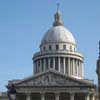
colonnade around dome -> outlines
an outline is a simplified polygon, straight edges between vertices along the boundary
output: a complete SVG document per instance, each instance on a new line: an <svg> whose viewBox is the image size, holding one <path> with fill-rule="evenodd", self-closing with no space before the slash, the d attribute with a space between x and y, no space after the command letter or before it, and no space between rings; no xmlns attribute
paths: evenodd
<svg viewBox="0 0 100 100"><path fill-rule="evenodd" d="M41 73L46 71L51 70L57 71L66 75L67 76L80 78L80 79L84 77L84 73L83 69L84 71L83 66L83 62L81 60L68 57L45 57L47 58L42 58L35 61L34 62L34 74Z"/></svg>

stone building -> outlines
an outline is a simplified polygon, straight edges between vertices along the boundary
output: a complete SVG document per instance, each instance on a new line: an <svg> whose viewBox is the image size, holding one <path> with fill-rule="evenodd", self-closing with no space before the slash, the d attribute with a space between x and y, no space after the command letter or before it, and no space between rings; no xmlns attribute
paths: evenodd
<svg viewBox="0 0 100 100"><path fill-rule="evenodd" d="M16 92L16 96L17 100L96 100L95 97L95 86L93 82L94 81L84 79L84 58L82 54L77 51L77 44L71 32L66 28L65 27L61 18L61 14L58 9L54 16L54 21L53 25L45 34L41 42L40 47L40 51L35 53L33 56L33 62L34 68L33 66L34 74L34 75L28 78L22 79L24 80L14 81L10 81L9 84L14 84L17 94Z"/></svg>
<svg viewBox="0 0 100 100"><path fill-rule="evenodd" d="M99 56L97 62L97 70L96 70L98 78L98 100L100 100L100 40L99 43Z"/></svg>

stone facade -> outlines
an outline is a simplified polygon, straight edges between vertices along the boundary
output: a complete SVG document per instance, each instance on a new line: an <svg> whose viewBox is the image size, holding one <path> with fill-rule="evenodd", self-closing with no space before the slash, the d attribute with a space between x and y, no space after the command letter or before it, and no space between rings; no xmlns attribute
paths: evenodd
<svg viewBox="0 0 100 100"><path fill-rule="evenodd" d="M98 100L100 100L100 40L99 43L99 56L97 62L97 70L96 70L98 78Z"/></svg>

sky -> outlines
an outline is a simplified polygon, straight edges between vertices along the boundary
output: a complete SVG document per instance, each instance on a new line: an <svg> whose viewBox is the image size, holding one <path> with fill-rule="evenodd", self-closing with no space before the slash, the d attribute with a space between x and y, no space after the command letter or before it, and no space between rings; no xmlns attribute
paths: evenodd
<svg viewBox="0 0 100 100"><path fill-rule="evenodd" d="M56 4L60 2L60 10L62 14L62 17L65 27L71 31L75 38L77 42L78 51L82 53L84 56L84 65L85 71L84 71L86 80L87 79L94 80L95 85L97 83L96 66L96 61L98 57L98 42L100 39L100 0L0 0L0 91L6 91L5 85L6 86L8 82L8 80L18 79L22 79L29 76L33 75L33 66L32 57L35 52L39 51L39 46L41 42L41 40L46 31L50 28L51 28L54 20L54 14L56 11Z"/></svg>

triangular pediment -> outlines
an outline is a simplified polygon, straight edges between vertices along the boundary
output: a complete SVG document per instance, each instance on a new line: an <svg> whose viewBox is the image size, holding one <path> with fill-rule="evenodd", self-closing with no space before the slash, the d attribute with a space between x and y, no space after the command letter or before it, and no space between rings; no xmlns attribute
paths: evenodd
<svg viewBox="0 0 100 100"><path fill-rule="evenodd" d="M17 86L29 86L36 87L45 86L43 87L48 86L55 86L59 87L58 86L68 87L72 87L76 86L74 87L78 86L76 87L81 86L92 86L93 84L94 83L90 83L86 81L82 80L69 77L66 77L66 76L59 73L54 72L50 71L43 73L39 75L34 76L27 79L21 81L17 83L14 84Z"/></svg>

